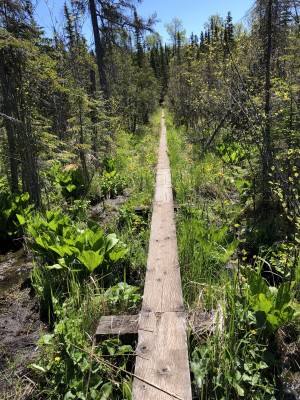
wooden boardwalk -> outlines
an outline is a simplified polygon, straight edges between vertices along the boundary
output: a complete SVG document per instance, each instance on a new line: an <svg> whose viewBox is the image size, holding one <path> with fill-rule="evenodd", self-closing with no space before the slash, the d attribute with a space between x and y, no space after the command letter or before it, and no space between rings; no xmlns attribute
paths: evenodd
<svg viewBox="0 0 300 400"><path fill-rule="evenodd" d="M167 147L166 131L163 112L155 191L147 267L142 308L139 318L138 339L138 345L136 351L135 378L133 382L133 400L166 400L175 399L188 400L192 399L187 346L186 321L183 302L180 271L179 267L175 221L170 169Z"/></svg>

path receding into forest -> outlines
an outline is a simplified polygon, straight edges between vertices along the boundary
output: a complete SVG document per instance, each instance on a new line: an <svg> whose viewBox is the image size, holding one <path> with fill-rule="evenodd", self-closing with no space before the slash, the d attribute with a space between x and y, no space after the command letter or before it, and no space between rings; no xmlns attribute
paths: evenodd
<svg viewBox="0 0 300 400"><path fill-rule="evenodd" d="M133 400L162 400L179 399L188 400L192 399L188 356L186 326L186 321L183 302L180 271L179 265L172 189L170 167L167 149L166 127L164 121L164 112L162 112L162 122L156 179L156 185L153 206L153 210L147 267L142 309L139 317L138 344L136 351L135 375L141 379L135 378L133 384Z"/></svg>

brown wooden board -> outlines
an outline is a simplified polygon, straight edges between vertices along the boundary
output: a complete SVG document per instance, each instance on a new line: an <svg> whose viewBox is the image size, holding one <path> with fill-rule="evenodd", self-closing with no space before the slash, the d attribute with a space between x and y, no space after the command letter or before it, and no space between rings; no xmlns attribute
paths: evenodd
<svg viewBox="0 0 300 400"><path fill-rule="evenodd" d="M187 346L186 323L182 294L180 270L178 260L177 241L174 214L174 208L169 161L167 150L166 128L164 122L164 115L162 115L162 123L156 180L148 258L142 309L139 322L137 354L135 368L135 375L139 377L133 380L133 400L158 400L181 399L188 400L192 398Z"/></svg>
<svg viewBox="0 0 300 400"><path fill-rule="evenodd" d="M109 338L120 338L123 344L133 344L133 342L137 340L139 315L115 315L111 316L102 316L95 335L96 342L100 342Z"/></svg>

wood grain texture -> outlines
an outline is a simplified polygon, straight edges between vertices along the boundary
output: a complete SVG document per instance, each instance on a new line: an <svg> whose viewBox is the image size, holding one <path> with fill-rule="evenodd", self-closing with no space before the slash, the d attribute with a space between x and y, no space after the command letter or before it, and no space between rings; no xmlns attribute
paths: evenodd
<svg viewBox="0 0 300 400"><path fill-rule="evenodd" d="M95 336L96 342L100 342L107 339L112 338L120 338L123 344L132 344L137 339L138 329L139 315L114 315L112 316L102 316L96 331Z"/></svg>
<svg viewBox="0 0 300 400"><path fill-rule="evenodd" d="M174 210L169 160L167 150L166 128L164 122L164 115L162 115L162 124L156 180L148 258L142 309L140 314L138 336L138 345L136 351L135 375L143 379L135 378L133 382L133 400L160 400L181 399L188 400L192 399L187 346L186 321L183 303L177 244Z"/></svg>

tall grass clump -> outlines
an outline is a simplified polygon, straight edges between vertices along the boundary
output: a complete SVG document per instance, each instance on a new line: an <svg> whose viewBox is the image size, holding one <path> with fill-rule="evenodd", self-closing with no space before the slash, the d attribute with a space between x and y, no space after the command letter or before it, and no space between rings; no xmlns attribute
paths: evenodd
<svg viewBox="0 0 300 400"><path fill-rule="evenodd" d="M171 119L169 115L167 119L168 145L171 165L173 190L178 208L176 221L180 263L182 272L183 292L188 305L199 302L199 295L202 301L208 303L215 297L213 290L222 280L222 276L227 276L230 269L231 258L238 244L234 233L234 216L233 205L225 191L231 183L224 175L222 163L212 154L203 155L200 159L185 135L172 127Z"/></svg>

